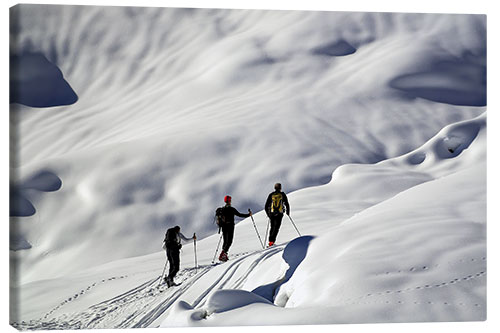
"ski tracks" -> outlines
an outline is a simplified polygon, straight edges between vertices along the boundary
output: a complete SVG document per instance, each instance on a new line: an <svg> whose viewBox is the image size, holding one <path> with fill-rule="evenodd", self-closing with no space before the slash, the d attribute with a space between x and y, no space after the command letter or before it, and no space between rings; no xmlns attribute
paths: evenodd
<svg viewBox="0 0 500 333"><path fill-rule="evenodd" d="M241 253L234 256L233 259L223 264L226 267L216 280L202 293L192 303L193 308L203 306L209 295L216 290L227 288L238 288L244 283L254 268L260 263L272 256L283 251L283 247L275 247L264 251L260 251ZM118 327L121 328L130 327L137 328L154 326L154 322L164 313L190 288L203 276L220 263L208 266L202 267L202 271L197 274L192 278L181 285L179 289L170 297L166 299L159 304L151 311L146 314L133 326L127 325ZM244 262L252 256L257 256L249 266L235 282L231 282L235 274L242 264Z"/></svg>
<svg viewBox="0 0 500 333"><path fill-rule="evenodd" d="M65 305L76 300L81 296L89 292L96 286L102 283L129 277L123 276L100 280L66 299L39 319L20 323L12 323L16 328L24 330L29 329L78 329L101 328L134 328L157 327L161 323L155 323L177 301L208 273L216 267L223 265L224 267L214 280L210 280L205 290L191 303L193 307L200 307L204 305L210 294L219 289L233 289L241 288L254 268L269 258L283 251L284 245L261 250L236 254L227 262L201 266L197 268L187 268L180 271L176 278L182 285L169 288L160 281L161 277L155 277L121 294L97 304L93 305L81 312L71 314L67 313L56 317L52 317L56 311L60 311Z"/></svg>
<svg viewBox="0 0 500 333"><path fill-rule="evenodd" d="M194 307L203 306L207 298L213 291L225 288L230 289L236 289L242 286L254 268L263 261L276 254L283 251L283 247L275 247L263 251L255 252L243 256L230 262L230 264L218 278L191 304ZM241 276L236 281L231 284L231 280L238 269L242 264L243 260L257 254L258 254L251 264Z"/></svg>

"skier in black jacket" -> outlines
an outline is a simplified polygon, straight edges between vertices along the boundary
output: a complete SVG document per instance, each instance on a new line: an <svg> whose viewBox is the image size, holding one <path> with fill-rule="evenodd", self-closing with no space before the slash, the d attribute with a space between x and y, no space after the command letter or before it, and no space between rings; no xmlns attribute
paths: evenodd
<svg viewBox="0 0 500 333"><path fill-rule="evenodd" d="M265 211L270 220L271 227L269 235L269 246L274 245L281 225L282 219L284 215L284 206L286 209L286 214L290 216L290 207L287 196L284 192L281 192L281 183L276 183L274 187L275 191L269 194L265 204Z"/></svg>
<svg viewBox="0 0 500 333"><path fill-rule="evenodd" d="M233 241L235 224L234 219L235 215L244 218L251 216L252 214L249 209L249 214L241 214L238 210L231 206L231 196L226 195L224 199L226 206L216 209L216 214L218 218L218 222L219 226L222 230L223 234L223 246L219 258L220 261L228 261L228 252L231 245Z"/></svg>
<svg viewBox="0 0 500 333"><path fill-rule="evenodd" d="M177 285L173 280L175 276L179 270L180 266L180 249L182 248L181 239L185 241L196 240L196 234L193 234L193 238L188 238L183 235L180 231L181 228L179 226L175 226L175 227L168 229L165 235L164 244L164 248L166 252L169 264L169 274L164 278L167 285L169 287Z"/></svg>

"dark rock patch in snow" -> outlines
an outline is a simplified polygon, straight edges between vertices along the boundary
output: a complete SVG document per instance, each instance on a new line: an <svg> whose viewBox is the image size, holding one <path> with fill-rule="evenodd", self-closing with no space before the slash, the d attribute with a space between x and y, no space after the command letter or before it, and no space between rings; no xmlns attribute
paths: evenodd
<svg viewBox="0 0 500 333"><path fill-rule="evenodd" d="M17 103L32 107L50 107L66 105L71 105L77 101L78 97L72 88L64 78L60 69L52 63L41 53L25 52L19 55L10 55L10 103Z"/></svg>

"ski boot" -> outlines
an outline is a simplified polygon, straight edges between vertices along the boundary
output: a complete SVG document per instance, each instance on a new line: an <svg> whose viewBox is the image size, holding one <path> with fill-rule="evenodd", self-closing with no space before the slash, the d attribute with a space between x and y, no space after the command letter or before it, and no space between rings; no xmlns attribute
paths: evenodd
<svg viewBox="0 0 500 333"><path fill-rule="evenodd" d="M171 279L167 277L166 276L165 281L167 285L167 287L170 287L175 285L174 281L172 280L174 279Z"/></svg>
<svg viewBox="0 0 500 333"><path fill-rule="evenodd" d="M228 261L228 256L226 252L222 251L220 254L219 259L220 261L224 262Z"/></svg>

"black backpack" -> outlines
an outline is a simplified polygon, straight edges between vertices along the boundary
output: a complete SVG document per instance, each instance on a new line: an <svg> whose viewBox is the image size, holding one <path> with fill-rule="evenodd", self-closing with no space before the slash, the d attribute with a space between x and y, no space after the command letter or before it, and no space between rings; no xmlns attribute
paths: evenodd
<svg viewBox="0 0 500 333"><path fill-rule="evenodd" d="M172 229L168 229L165 236L165 246L168 248L175 248L179 249L183 246L178 242L177 235L177 234L173 227Z"/></svg>
<svg viewBox="0 0 500 333"><path fill-rule="evenodd" d="M225 219L225 215L223 213L223 207L220 207L216 209L216 222L219 227L220 227L226 223Z"/></svg>

